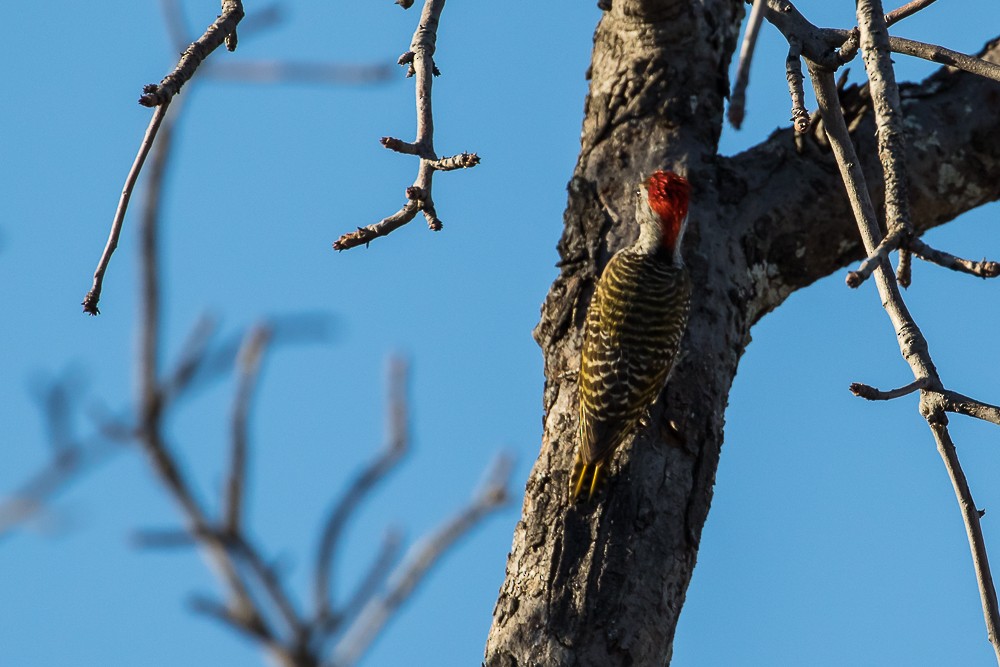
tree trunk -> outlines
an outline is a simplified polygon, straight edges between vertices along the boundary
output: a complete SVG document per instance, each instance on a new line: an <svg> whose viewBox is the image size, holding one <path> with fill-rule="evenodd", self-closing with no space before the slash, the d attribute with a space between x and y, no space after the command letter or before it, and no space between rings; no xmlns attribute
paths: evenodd
<svg viewBox="0 0 1000 667"><path fill-rule="evenodd" d="M695 563L718 465L728 394L753 324L793 292L861 257L861 246L838 173L819 128L797 146L791 130L780 131L754 149L728 159L716 155L731 60L744 11L742 0L663 1L615 0L596 30L580 157L571 181L563 236L559 244L561 273L551 288L535 335L545 355L544 434L540 454L528 480L521 521L517 525L483 663L491 667L546 665L662 665L670 662L675 628ZM605 497L592 508L570 506L567 490L577 438L577 380L583 318L598 276L612 254L635 237L629 194L637 182L659 167L688 174L694 189L684 255L695 285L690 321L677 365L646 426L615 456ZM921 232L1000 196L1000 118L984 110L1000 108L1000 84L944 69L921 84L903 86L915 224ZM849 122L861 113L854 137L871 183L881 182L865 89L850 88L841 97ZM995 42L984 51L991 60L1000 60Z"/></svg>

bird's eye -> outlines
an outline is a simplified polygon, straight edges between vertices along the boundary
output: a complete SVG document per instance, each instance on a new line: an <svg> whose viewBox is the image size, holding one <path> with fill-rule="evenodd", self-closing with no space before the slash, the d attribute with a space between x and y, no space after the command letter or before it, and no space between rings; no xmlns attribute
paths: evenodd
<svg viewBox="0 0 1000 667"><path fill-rule="evenodd" d="M636 188L634 192L634 196L637 198L641 198L642 194L641 188Z"/></svg>

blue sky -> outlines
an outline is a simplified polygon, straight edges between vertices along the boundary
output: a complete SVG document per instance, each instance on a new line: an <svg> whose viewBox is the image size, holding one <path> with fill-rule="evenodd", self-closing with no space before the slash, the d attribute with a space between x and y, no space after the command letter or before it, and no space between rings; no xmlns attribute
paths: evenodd
<svg viewBox="0 0 1000 667"><path fill-rule="evenodd" d="M304 602L319 520L330 500L381 445L385 358L397 350L412 359L413 451L350 528L340 590L365 568L386 525L403 526L410 541L433 528L468 498L496 451L517 453L514 491L520 495L541 436L541 356L530 335L555 270L566 184L576 159L592 32L600 13L593 3L449 3L442 17L434 94L438 152L477 151L484 161L474 170L438 175L433 193L445 230L432 235L420 220L365 249L336 254L329 247L338 234L396 211L417 163L378 146L380 135L413 138L413 82L401 78L371 87L278 86L203 80L189 87L165 203L164 237L168 357L203 312L214 313L231 333L272 314L319 313L333 318L333 335L328 343L281 348L267 361L253 425L251 522L254 536L285 568ZM796 295L758 325L733 389L714 501L675 645L674 665L991 664L967 546L953 494L914 398L867 404L846 391L852 380L890 388L910 379L872 285L850 292L838 274ZM136 273L133 216L108 275L98 319L79 313L125 177L150 113L134 103L143 84L156 81L176 62L157 4L109 0L98 5L21 3L0 34L19 63L7 70L0 108L0 274L10 302L0 332L1 490L11 489L45 461L44 425L31 395L32 383L67 372L85 379L81 408L126 409L131 399ZM194 552L139 552L128 543L133 529L178 526L178 516L135 451L126 451L84 477L54 504L50 515L0 543L0 665L263 664L256 648L184 606L190 592L215 592L215 582ZM476 665L481 655L521 498L451 552L376 644L363 664ZM328 3L289 1L287 21L212 58L391 63L407 48L418 14L390 3ZM907 300L927 337L944 382L954 389L995 403L996 285L917 263ZM170 432L204 498L215 498L224 477L231 383L220 383L184 403L170 423ZM723 152L739 152L789 123L781 37L766 24L751 79L745 130L724 132ZM1000 7L982 0L956 11L942 4L899 25L898 34L974 53L1000 23ZM1000 508L995 428L955 417L952 430L979 507ZM995 204L927 236L932 244L962 255L1000 257ZM852 22L853 2L799 4L816 23L845 26ZM185 2L190 27L200 32L217 11ZM999 508L984 518L988 544L1000 560ZM934 68L899 56L900 79L921 78Z"/></svg>

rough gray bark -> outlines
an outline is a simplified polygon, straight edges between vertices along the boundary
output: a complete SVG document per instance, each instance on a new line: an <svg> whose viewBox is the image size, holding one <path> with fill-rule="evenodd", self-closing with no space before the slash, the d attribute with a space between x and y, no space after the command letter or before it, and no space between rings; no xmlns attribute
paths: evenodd
<svg viewBox="0 0 1000 667"><path fill-rule="evenodd" d="M861 245L834 162L818 130L797 151L791 130L779 131L756 148L729 159L716 155L730 62L744 9L742 0L615 0L596 30L580 157L571 182L560 253L562 271L549 292L535 336L545 354L545 425L541 452L527 483L522 520L518 523L486 650L488 667L546 665L661 665L670 661L674 631L696 560L699 540L709 508L722 440L726 399L753 324L793 292L862 257ZM684 254L695 285L690 323L679 362L645 429L615 458L606 499L592 510L569 507L567 491L577 434L577 372L583 319L597 276L614 251L634 239L628 195L635 183L657 167L685 171L695 187ZM1000 85L968 74L943 70L920 84L902 86L914 221L918 234L1000 196L1000 117L988 111L1000 106ZM870 183L881 183L870 105L863 90L850 89L841 97ZM1000 61L1000 46L993 42L985 51L990 60ZM883 196L872 193L878 207Z"/></svg>

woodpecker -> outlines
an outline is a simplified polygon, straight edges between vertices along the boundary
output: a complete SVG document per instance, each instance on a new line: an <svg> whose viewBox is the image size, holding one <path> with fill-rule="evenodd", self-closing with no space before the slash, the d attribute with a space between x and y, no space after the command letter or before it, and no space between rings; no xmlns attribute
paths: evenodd
<svg viewBox="0 0 1000 667"><path fill-rule="evenodd" d="M656 171L636 189L636 221L640 227L637 241L615 254L602 273L587 312L579 378L580 440L570 490L572 501L592 500L614 452L635 429L642 415L654 402L664 386L676 356L687 322L690 303L691 281L681 259L681 243L687 220L690 188L688 180L670 171Z"/></svg>

